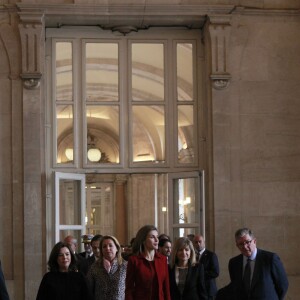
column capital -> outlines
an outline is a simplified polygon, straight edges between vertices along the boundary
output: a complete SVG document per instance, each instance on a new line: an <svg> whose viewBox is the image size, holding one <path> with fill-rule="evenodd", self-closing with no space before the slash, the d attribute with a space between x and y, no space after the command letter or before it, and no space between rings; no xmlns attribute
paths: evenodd
<svg viewBox="0 0 300 300"><path fill-rule="evenodd" d="M118 185L122 185L127 182L128 176L129 175L123 174L117 174L115 177L115 183Z"/></svg>

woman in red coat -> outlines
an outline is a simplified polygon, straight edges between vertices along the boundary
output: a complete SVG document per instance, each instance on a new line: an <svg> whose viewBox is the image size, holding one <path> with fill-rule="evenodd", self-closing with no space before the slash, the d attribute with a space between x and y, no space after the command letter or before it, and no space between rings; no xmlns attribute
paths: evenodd
<svg viewBox="0 0 300 300"><path fill-rule="evenodd" d="M133 255L129 257L127 268L126 281L125 300L170 300L169 282L168 267L166 257L157 252L158 246L158 232L155 226L149 225L144 225L137 233L133 246Z"/></svg>

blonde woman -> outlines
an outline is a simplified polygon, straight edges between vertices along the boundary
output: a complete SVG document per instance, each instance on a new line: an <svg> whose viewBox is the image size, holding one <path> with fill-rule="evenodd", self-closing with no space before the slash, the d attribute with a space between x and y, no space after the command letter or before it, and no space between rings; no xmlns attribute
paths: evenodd
<svg viewBox="0 0 300 300"><path fill-rule="evenodd" d="M88 273L88 280L90 284L94 299L109 300L123 300L125 297L125 280L126 276L127 262L122 258L121 253L121 247L118 241L115 237L107 235L103 237L100 242L100 256L98 260L92 265Z"/></svg>
<svg viewBox="0 0 300 300"><path fill-rule="evenodd" d="M208 299L207 294L205 289L204 276L204 269L202 264L196 264L195 253L192 243L190 239L185 237L181 237L176 240L173 246L171 257L170 269L169 270L170 286L171 300L204 300Z"/></svg>

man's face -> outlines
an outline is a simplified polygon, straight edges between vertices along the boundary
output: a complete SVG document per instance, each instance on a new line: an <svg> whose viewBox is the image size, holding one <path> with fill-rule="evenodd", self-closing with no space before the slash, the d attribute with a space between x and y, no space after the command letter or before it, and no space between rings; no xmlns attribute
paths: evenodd
<svg viewBox="0 0 300 300"><path fill-rule="evenodd" d="M100 241L93 241L91 244L93 253L95 257L99 258L100 256Z"/></svg>
<svg viewBox="0 0 300 300"><path fill-rule="evenodd" d="M194 238L193 242L194 248L198 251L200 251L204 249L205 247L205 242L203 237L199 235L196 235Z"/></svg>
<svg viewBox="0 0 300 300"><path fill-rule="evenodd" d="M236 245L242 254L247 257L250 257L256 248L256 240L255 238L251 238L248 234L241 237L236 240Z"/></svg>
<svg viewBox="0 0 300 300"><path fill-rule="evenodd" d="M170 256L171 254L171 249L172 247L170 242L166 241L162 247L159 247L159 249L160 253L161 253L166 256Z"/></svg>
<svg viewBox="0 0 300 300"><path fill-rule="evenodd" d="M86 253L91 254L92 252L92 248L90 243L84 243L84 248Z"/></svg>
<svg viewBox="0 0 300 300"><path fill-rule="evenodd" d="M76 250L77 246L73 239L69 237L68 236L65 240L65 241L71 249L73 252L74 253L76 253Z"/></svg>

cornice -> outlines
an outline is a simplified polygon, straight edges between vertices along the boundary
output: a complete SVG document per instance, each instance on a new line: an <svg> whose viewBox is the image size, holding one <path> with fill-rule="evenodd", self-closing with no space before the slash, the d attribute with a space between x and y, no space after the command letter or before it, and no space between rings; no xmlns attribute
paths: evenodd
<svg viewBox="0 0 300 300"><path fill-rule="evenodd" d="M240 6L236 6L232 12L233 15L238 15L267 16L300 16L300 9L275 9L257 8L253 8Z"/></svg>
<svg viewBox="0 0 300 300"><path fill-rule="evenodd" d="M300 16L300 9L278 9L256 8L243 6L225 5L203 5L199 4L193 5L168 4L154 5L135 4L131 5L127 4L96 5L90 4L45 4L23 3L18 3L15 5L4 5L0 6L0 11L3 10L12 9L16 6L19 11L34 10L39 10L47 15L71 15L75 14L84 15L96 15L119 16L125 15L132 16L139 16L143 15L145 16L158 15L171 16L180 15L197 16L220 14L231 14L254 15L271 15L294 16Z"/></svg>
<svg viewBox="0 0 300 300"><path fill-rule="evenodd" d="M234 5L176 5L172 4L168 5L163 4L161 5L131 5L127 4L117 5L107 5L75 4L30 4L18 3L17 6L19 10L26 10L39 9L46 14L66 14L68 15L76 13L83 15L84 14L90 14L91 12L95 15L99 14L116 15L153 15L151 14L160 15L204 15L212 13L215 14L225 14L229 13L234 9Z"/></svg>

